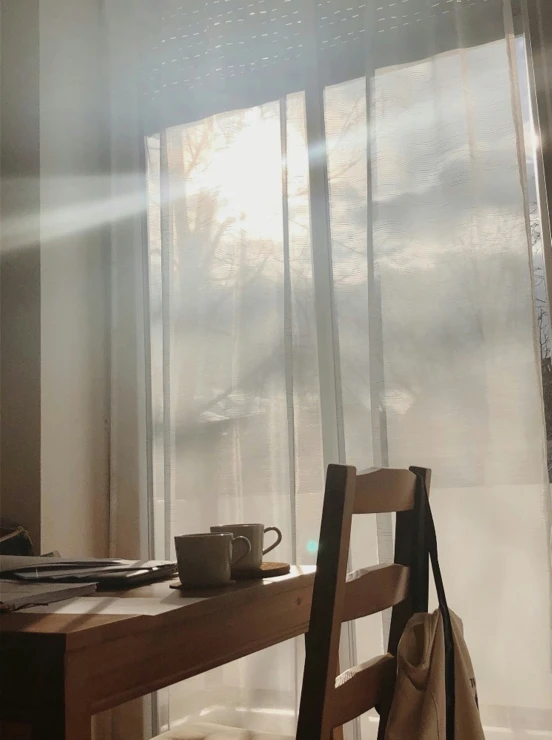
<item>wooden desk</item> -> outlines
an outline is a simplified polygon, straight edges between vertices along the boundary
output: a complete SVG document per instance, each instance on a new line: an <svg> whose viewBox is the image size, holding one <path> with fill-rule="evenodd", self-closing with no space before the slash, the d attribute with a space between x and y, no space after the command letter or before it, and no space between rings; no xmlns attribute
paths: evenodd
<svg viewBox="0 0 552 740"><path fill-rule="evenodd" d="M0 737L4 740L91 740L91 715L307 632L315 569L294 567L290 575L266 581L249 581L199 597L184 597L166 582L111 596L98 595L76 600L70 607L73 613L65 613L69 606L54 605L47 608L50 613L20 612L0 616ZM129 614L113 613L127 609ZM63 613L53 613L60 606Z"/></svg>

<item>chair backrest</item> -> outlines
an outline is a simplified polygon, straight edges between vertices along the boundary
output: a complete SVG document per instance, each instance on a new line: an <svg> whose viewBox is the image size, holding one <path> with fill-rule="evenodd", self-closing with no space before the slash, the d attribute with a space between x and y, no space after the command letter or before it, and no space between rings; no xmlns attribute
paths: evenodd
<svg viewBox="0 0 552 740"><path fill-rule="evenodd" d="M307 636L305 666L296 740L330 740L335 729L377 706L380 712L379 738L383 738L394 685L397 645L404 628L413 611L409 593L409 569L416 526L413 508L420 474L424 478L429 492L430 471L424 468L398 469L375 469L359 475L354 467L330 464L327 473L309 632ZM347 575L347 567L352 519L353 514L375 514L396 512L394 563L364 568ZM340 633L342 623L382 611L393 606L391 620L388 653L363 663L337 676Z"/></svg>

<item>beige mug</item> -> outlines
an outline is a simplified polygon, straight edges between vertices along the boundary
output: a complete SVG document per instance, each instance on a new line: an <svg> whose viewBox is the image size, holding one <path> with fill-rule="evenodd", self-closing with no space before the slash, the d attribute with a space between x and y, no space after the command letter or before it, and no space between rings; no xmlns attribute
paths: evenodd
<svg viewBox="0 0 552 740"><path fill-rule="evenodd" d="M243 557L239 559L233 567L236 570L248 570L260 568L263 560L263 556L279 545L282 540L282 532L276 527L266 527L261 523L254 523L252 524L235 524L212 526L210 529L212 533L229 533L237 537L244 537L250 542L251 546L250 552ZM264 535L271 531L276 532L276 540L268 547L264 549Z"/></svg>
<svg viewBox="0 0 552 740"><path fill-rule="evenodd" d="M251 548L251 542L245 537L240 535L235 537L229 532L221 533L206 533L174 536L177 560L178 572L182 586L190 588L227 585L231 578L231 568L249 555ZM236 543L243 549L241 553L237 553Z"/></svg>

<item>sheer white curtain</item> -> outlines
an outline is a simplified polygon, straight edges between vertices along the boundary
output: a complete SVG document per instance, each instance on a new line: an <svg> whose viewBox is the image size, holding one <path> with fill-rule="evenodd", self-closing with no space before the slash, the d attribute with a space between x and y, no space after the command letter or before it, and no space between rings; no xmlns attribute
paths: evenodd
<svg viewBox="0 0 552 740"><path fill-rule="evenodd" d="M285 539L273 557L306 564L315 561L325 464L336 460L356 465L428 466L433 469L432 493L449 600L463 618L476 669L487 738L552 736L552 692L550 606L550 495L545 466L543 409L532 283L532 252L523 122L523 40L513 38L510 6L497 0L405 0L370 2L275 0L215 0L190 6L168 1L146 5L155 38L149 43L145 123L147 161L154 555L173 556L172 536L231 521L260 521L281 527ZM160 695L161 725L202 714L230 724L293 732L302 658L300 643L287 643L179 685ZM354 567L392 557L392 520L356 522L351 557ZM344 636L351 659L383 651L387 619L368 618ZM376 717L362 720L362 738L375 737Z"/></svg>

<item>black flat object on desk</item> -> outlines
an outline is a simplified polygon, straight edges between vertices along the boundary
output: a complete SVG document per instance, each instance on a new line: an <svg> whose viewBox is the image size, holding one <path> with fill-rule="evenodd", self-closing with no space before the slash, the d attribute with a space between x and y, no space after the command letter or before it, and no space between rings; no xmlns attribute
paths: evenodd
<svg viewBox="0 0 552 740"><path fill-rule="evenodd" d="M10 572L8 577L20 581L50 583L54 582L73 583L85 583L92 582L97 583L99 590L125 589L170 578L176 574L176 563L164 561L98 561L97 565L90 561L81 563L69 562L46 563L21 569Z"/></svg>

